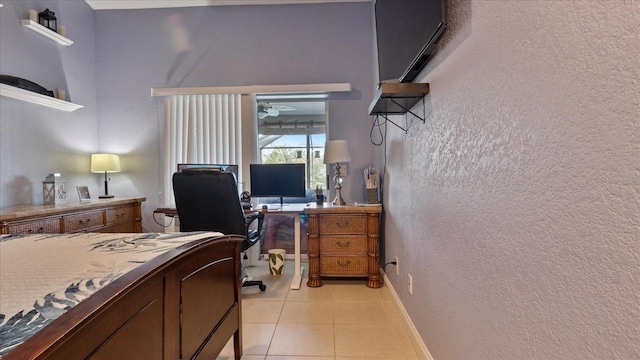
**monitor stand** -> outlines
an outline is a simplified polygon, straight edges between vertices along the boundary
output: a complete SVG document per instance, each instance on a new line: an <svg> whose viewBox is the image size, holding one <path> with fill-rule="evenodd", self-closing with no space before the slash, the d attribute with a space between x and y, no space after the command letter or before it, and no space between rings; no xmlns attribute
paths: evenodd
<svg viewBox="0 0 640 360"><path fill-rule="evenodd" d="M280 208L282 209L284 205L283 201L283 197L281 195L280 200Z"/></svg>

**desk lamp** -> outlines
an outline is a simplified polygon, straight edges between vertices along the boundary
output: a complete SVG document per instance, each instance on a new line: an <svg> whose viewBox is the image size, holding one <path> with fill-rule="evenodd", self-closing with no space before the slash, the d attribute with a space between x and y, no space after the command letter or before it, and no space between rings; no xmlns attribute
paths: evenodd
<svg viewBox="0 0 640 360"><path fill-rule="evenodd" d="M108 182L107 173L117 172L121 171L119 156L114 154L91 154L91 163L90 168L91 172L96 173L100 173L104 172L104 186L105 194L99 197L100 199L109 198L113 198L114 195L108 195Z"/></svg>
<svg viewBox="0 0 640 360"><path fill-rule="evenodd" d="M335 163L335 174L333 178L335 185L336 194L332 204L337 205L344 205L346 204L341 195L341 189L342 177L340 163L350 162L351 160L346 140L330 140L325 143L324 162L326 164Z"/></svg>

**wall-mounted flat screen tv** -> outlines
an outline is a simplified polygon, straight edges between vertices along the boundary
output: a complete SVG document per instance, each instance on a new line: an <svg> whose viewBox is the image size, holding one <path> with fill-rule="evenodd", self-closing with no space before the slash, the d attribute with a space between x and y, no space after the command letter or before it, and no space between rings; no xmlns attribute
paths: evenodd
<svg viewBox="0 0 640 360"><path fill-rule="evenodd" d="M447 26L445 22L445 0L376 0L374 9L375 17L376 38L378 57L378 70L380 82L412 82L430 59L434 52L437 44Z"/></svg>
<svg viewBox="0 0 640 360"><path fill-rule="evenodd" d="M284 197L306 197L305 180L305 164L301 163L293 164L250 164L251 197L279 197L282 206Z"/></svg>

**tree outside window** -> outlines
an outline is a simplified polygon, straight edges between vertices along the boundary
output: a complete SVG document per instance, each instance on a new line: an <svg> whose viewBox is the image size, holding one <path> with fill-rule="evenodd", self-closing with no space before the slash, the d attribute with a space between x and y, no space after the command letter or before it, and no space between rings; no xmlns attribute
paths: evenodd
<svg viewBox="0 0 640 360"><path fill-rule="evenodd" d="M297 100L288 99L282 100L258 101L258 140L260 161L265 164L288 163L306 163L306 189L314 189L318 187L325 188L327 183L326 167L323 163L324 154L326 114L325 110L326 104L325 99L315 100Z"/></svg>

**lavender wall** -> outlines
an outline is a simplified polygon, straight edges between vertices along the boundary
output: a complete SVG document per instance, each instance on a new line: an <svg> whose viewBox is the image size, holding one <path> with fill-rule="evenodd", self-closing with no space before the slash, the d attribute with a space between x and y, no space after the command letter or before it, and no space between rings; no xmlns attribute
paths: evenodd
<svg viewBox="0 0 640 360"><path fill-rule="evenodd" d="M144 207L143 225L146 230L161 231L152 218L152 211L160 205L161 177L162 102L150 97L150 89L156 87L267 85L318 83L352 83L352 93L331 95L329 102L329 139L349 139L353 161L350 166L352 176L345 179L344 192L348 201L362 201L365 197L362 178L356 175L373 162L372 147L369 141L369 119L367 112L374 88L372 76L372 5L368 3L330 4L249 6L233 6L96 12L96 67L100 148L123 154L124 174L112 177L112 189L118 195L142 195L147 197Z"/></svg>
<svg viewBox="0 0 640 360"><path fill-rule="evenodd" d="M391 270L388 276L434 359L640 359L640 242L640 131L639 110L640 8L638 1L484 1L450 0L448 18L451 26L435 59L417 80L431 83L431 93L425 99L426 125L414 119L407 135L390 126L387 139L387 170L385 180L385 211L386 261L400 257L400 276ZM413 295L408 294L408 273L413 274ZM422 114L421 104L413 110Z"/></svg>
<svg viewBox="0 0 640 360"><path fill-rule="evenodd" d="M70 101L85 107L70 113L3 97L0 97L0 207L25 204L42 204L42 182L49 173L60 172L67 181L68 199L78 201L75 185L88 185L92 194L99 195L99 179L89 172L89 154L97 150L97 123L96 112L94 31L93 10L82 1L11 1L4 0L0 9L0 73L30 80L50 90L65 89ZM42 11L46 6L55 12L59 23L67 27L67 37L75 43L69 47L64 47L22 26L20 20L29 17L29 8Z"/></svg>
<svg viewBox="0 0 640 360"><path fill-rule="evenodd" d="M83 105L82 109L69 113L0 97L0 207L42 203L41 181L51 172L61 172L71 190L77 185L88 185L94 197L103 191L100 177L89 173L89 154L95 151L121 153L123 172L112 176L110 192L122 196L145 196L143 223L145 230L161 230L152 219L151 211L160 205L161 101L150 97L151 87L210 86L347 82L353 85L352 93L332 95L329 102L331 139L349 138L354 160L351 165L352 174L358 174L373 161L369 144L367 108L373 92L372 67L372 16L370 3L253 6L113 11L94 11L83 1L68 0L15 1L5 0L0 11L0 73L29 79L49 89L65 89L71 101ZM29 9L43 10L46 6L55 12L59 23L67 27L67 36L75 43L70 47L63 47L23 27L19 19L27 18ZM347 177L344 187L346 200L359 201L364 199L362 180L354 175L353 182ZM69 200L76 200L75 191L70 191Z"/></svg>

